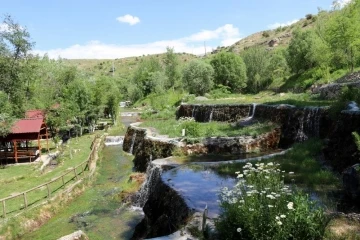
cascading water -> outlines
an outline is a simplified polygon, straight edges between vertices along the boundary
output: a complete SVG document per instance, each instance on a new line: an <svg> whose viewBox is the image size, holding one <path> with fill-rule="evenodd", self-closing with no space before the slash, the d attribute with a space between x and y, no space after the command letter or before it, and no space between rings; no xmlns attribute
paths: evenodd
<svg viewBox="0 0 360 240"><path fill-rule="evenodd" d="M253 104L252 111L251 115L244 119L244 121L249 121L253 119L255 114L256 109L256 105L258 104L254 103L253 102L252 106Z"/></svg>
<svg viewBox="0 0 360 240"><path fill-rule="evenodd" d="M195 105L192 110L192 118L196 119L196 112L197 110Z"/></svg>
<svg viewBox="0 0 360 240"><path fill-rule="evenodd" d="M301 142L307 140L307 137L304 132L304 125L305 113L300 116L302 117L299 117L299 127L297 131L296 137L295 138L296 140Z"/></svg>
<svg viewBox="0 0 360 240"><path fill-rule="evenodd" d="M124 144L123 143L123 141L124 137L122 136L108 136L106 137L104 142L105 146L118 145Z"/></svg>
<svg viewBox="0 0 360 240"><path fill-rule="evenodd" d="M211 110L209 117L209 122L212 122L213 114L214 109L212 107Z"/></svg>
<svg viewBox="0 0 360 240"><path fill-rule="evenodd" d="M143 184L138 192L138 197L136 203L135 202L136 207L144 207L145 204L148 199L149 196L155 187L155 186L160 178L162 171L161 167L158 166L151 163L151 159L146 170L147 177L146 181Z"/></svg>
<svg viewBox="0 0 360 240"><path fill-rule="evenodd" d="M132 137L132 140L130 149L129 153L132 154L133 154L133 150L136 138L136 132L135 132Z"/></svg>
<svg viewBox="0 0 360 240"><path fill-rule="evenodd" d="M309 108L304 108L303 113L298 119L299 119L299 127L297 131L296 140L301 142L307 140L310 136L315 137L319 137L320 135L320 127L321 113L320 108L308 107Z"/></svg>
<svg viewBox="0 0 360 240"><path fill-rule="evenodd" d="M359 111L360 110L356 102L355 101L351 101L348 105L348 110L351 111Z"/></svg>

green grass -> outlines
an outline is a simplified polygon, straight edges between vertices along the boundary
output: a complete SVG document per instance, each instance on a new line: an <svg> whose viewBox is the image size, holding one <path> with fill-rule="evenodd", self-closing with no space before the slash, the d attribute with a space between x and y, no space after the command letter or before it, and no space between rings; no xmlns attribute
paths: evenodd
<svg viewBox="0 0 360 240"><path fill-rule="evenodd" d="M65 206L49 221L38 230L23 237L23 239L33 239L52 240L71 233L80 229L84 231L90 239L130 239L134 228L141 218L133 212L127 210L126 206L121 203L121 192L134 192L139 188L138 184L128 181L129 176L132 172L132 158L124 153L118 145L113 147L107 147L102 150L101 159L98 163L96 179L91 188L87 189L83 194Z"/></svg>
<svg viewBox="0 0 360 240"><path fill-rule="evenodd" d="M277 126L276 124L269 122L260 123L260 122L255 123L252 125L243 127L241 126L233 126L229 123L215 122L202 123L191 121L178 121L174 119L170 119L168 120L148 120L142 123L139 127L148 127L155 128L162 135L167 135L170 137L181 137L182 129L186 129L186 137L200 137L219 136L223 137L246 136L252 136L254 137L264 133L269 132Z"/></svg>
<svg viewBox="0 0 360 240"><path fill-rule="evenodd" d="M71 139L69 144L64 149L64 153L58 160L59 164L54 168L48 167L41 171L40 168L42 163L26 164L22 164L6 166L0 170L0 182L1 186L0 199L22 192L47 182L61 175L70 169L87 160L90 151L90 146L95 134L90 135L84 135L78 138ZM41 201L43 199L47 197L47 187L43 187L27 194L28 204L30 206ZM24 203L23 196L20 196L7 201L6 202L7 215L17 212L24 207ZM60 178L59 180L50 184L51 193L53 194L62 188L62 181ZM65 184L74 181L74 173L70 173L64 177ZM74 154L74 149L82 149ZM72 160L70 157L70 151L72 151Z"/></svg>
<svg viewBox="0 0 360 240"><path fill-rule="evenodd" d="M192 100L187 103L192 104L249 104L253 103L264 104L290 104L301 107L308 106L326 106L330 105L333 101L324 100L320 100L315 96L313 96L307 93L293 93L289 92L283 93L277 93L270 91L264 91L257 94L230 94L228 97L220 99L211 99L204 101Z"/></svg>

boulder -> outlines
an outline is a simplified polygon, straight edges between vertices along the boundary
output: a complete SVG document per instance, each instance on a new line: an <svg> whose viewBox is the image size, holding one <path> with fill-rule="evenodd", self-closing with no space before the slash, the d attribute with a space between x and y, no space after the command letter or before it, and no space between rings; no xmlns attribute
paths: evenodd
<svg viewBox="0 0 360 240"><path fill-rule="evenodd" d="M343 171L342 177L344 189L346 193L351 199L352 200L358 200L360 197L360 164L356 164L352 166L347 168Z"/></svg>

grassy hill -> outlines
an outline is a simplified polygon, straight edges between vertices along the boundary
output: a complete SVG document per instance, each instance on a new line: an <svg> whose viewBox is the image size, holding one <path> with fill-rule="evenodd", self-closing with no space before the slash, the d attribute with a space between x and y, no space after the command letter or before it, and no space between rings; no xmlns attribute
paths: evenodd
<svg viewBox="0 0 360 240"><path fill-rule="evenodd" d="M145 55L138 57L133 57L121 58L112 60L106 59L67 59L66 61L76 66L80 70L85 72L92 76L107 75L111 76L113 73L115 77L120 77L126 78L134 72L141 60L146 59L153 57L158 58L161 62L164 60L165 54L155 54L153 55ZM196 55L184 53L178 53L179 59L181 63L185 63L193 59L198 58ZM112 71L114 65L115 72Z"/></svg>

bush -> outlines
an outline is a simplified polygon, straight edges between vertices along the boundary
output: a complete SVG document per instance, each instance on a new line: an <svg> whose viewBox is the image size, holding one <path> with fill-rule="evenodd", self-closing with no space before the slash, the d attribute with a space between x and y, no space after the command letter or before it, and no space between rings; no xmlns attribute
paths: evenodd
<svg viewBox="0 0 360 240"><path fill-rule="evenodd" d="M188 137L198 137L202 136L202 132L200 126L199 128L199 123L196 122L194 118L180 118L179 121L180 121L180 125L181 129L185 129L185 135Z"/></svg>
<svg viewBox="0 0 360 240"><path fill-rule="evenodd" d="M262 34L262 36L267 38L267 37L271 36L270 35L268 31L264 31Z"/></svg>
<svg viewBox="0 0 360 240"><path fill-rule="evenodd" d="M216 227L219 233L221 239L275 239L279 240L284 239L321 239L324 233L327 222L323 209L310 200L308 196L284 184L284 171L280 171L278 165L271 162L267 164L259 163L254 165L247 163L243 168L243 172L237 172L239 181L232 190L224 188L220 194L220 204L223 210L216 223Z"/></svg>
<svg viewBox="0 0 360 240"><path fill-rule="evenodd" d="M210 91L210 94L212 98L216 99L225 97L229 95L230 93L231 95L230 87L222 85L223 84L218 84L214 89Z"/></svg>

